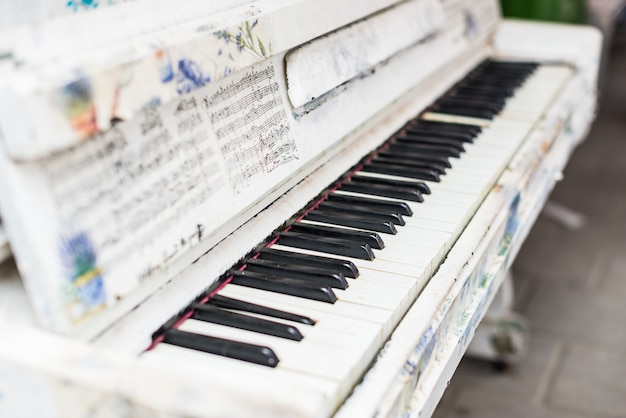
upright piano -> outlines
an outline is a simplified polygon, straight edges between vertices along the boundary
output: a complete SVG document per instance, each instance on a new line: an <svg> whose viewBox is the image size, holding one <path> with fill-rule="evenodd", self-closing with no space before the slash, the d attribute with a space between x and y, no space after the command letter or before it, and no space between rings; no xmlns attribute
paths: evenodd
<svg viewBox="0 0 626 418"><path fill-rule="evenodd" d="M576 145L584 138L594 117L601 35L590 27L502 19L496 0L197 0L69 1L39 0L35 9L5 4L0 29L0 211L13 258L0 267L0 417L301 417L430 416L525 237Z"/></svg>

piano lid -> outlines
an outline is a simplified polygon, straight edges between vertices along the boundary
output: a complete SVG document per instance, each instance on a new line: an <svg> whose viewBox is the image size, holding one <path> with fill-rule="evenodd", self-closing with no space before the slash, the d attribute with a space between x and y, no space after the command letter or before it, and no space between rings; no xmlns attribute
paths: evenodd
<svg viewBox="0 0 626 418"><path fill-rule="evenodd" d="M133 118L147 108L158 106L250 66L278 55L296 46L374 13L399 1L395 0L348 2L301 0L277 1L273 0L225 2L179 1L163 0L158 7L151 1L134 1L86 14L64 15L44 21L37 25L22 25L5 31L7 38L13 41L10 50L4 52L0 86L0 122L10 156L22 160L32 160L69 147L111 127L114 122ZM113 21L116 29L111 31Z"/></svg>

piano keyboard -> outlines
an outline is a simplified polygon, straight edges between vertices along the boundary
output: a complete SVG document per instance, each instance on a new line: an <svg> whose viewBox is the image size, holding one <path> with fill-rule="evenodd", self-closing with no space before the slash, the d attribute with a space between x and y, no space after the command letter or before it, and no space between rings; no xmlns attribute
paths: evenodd
<svg viewBox="0 0 626 418"><path fill-rule="evenodd" d="M154 344L140 359L205 374L227 386L272 384L272 393L289 393L278 403L293 405L311 415L331 413L355 385L411 304L414 302L533 126L572 73L567 66L485 61L416 118L411 121L334 184L240 264L232 268L210 292L164 326L155 336Z"/></svg>

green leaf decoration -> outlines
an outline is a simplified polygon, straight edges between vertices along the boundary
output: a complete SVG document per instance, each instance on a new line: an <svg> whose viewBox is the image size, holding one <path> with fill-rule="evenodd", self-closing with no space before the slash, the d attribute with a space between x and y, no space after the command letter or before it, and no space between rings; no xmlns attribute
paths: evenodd
<svg viewBox="0 0 626 418"><path fill-rule="evenodd" d="M257 39L259 47L261 53L264 58L267 58L267 52L265 47L263 43L259 37L257 37Z"/></svg>
<svg viewBox="0 0 626 418"><path fill-rule="evenodd" d="M247 36L251 43L253 42L253 38L251 28L250 22L246 21L246 28Z"/></svg>

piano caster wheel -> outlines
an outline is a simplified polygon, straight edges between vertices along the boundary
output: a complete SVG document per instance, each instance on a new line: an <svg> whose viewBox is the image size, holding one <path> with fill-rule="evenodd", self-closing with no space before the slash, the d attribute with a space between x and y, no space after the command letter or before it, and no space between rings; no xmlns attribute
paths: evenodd
<svg viewBox="0 0 626 418"><path fill-rule="evenodd" d="M513 280L511 272L507 271L502 283L481 323L477 328L474 336L466 352L470 356L490 361L498 369L504 370L510 366L518 363L524 356L527 350L529 335L528 321L521 315L513 312L514 291Z"/></svg>
<svg viewBox="0 0 626 418"><path fill-rule="evenodd" d="M473 357L490 361L495 366L496 370L503 371L514 365L519 363L524 357L526 353L529 339L528 324L527 320L519 314L510 312L495 318L486 317L476 330L474 337L468 348L466 353Z"/></svg>
<svg viewBox="0 0 626 418"><path fill-rule="evenodd" d="M491 364L494 370L499 373L504 373L508 371L511 367L512 365L509 363L503 360L497 360L492 362L491 363Z"/></svg>

